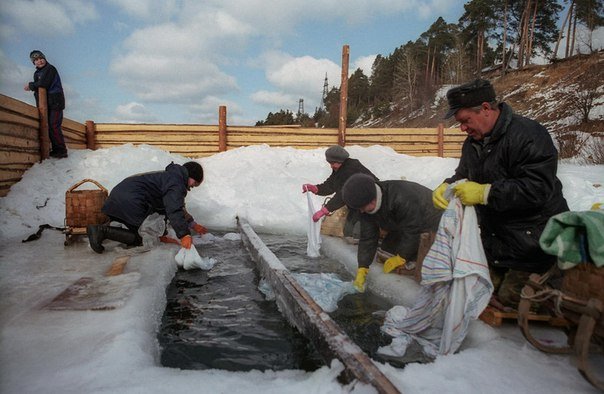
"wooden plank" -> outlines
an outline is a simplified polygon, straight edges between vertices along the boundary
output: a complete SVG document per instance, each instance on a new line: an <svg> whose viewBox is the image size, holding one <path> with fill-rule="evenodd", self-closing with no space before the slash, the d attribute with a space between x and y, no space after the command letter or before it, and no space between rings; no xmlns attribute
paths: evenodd
<svg viewBox="0 0 604 394"><path fill-rule="evenodd" d="M38 128L24 125L21 125L6 123L0 125L0 137L5 136L13 136L31 140L38 141Z"/></svg>
<svg viewBox="0 0 604 394"><path fill-rule="evenodd" d="M109 269L105 274L105 276L111 276L120 275L123 273L124 269L130 258L130 256L122 256L115 258L110 268Z"/></svg>
<svg viewBox="0 0 604 394"><path fill-rule="evenodd" d="M502 311L488 305L479 317L483 321L488 324L495 327L501 326L504 320L512 320L516 321L518 318L518 311ZM563 318L555 316L530 313L528 316L528 321L540 321L556 327L563 327L568 325L568 322Z"/></svg>
<svg viewBox="0 0 604 394"><path fill-rule="evenodd" d="M193 144L195 143L206 142L218 144L218 135L203 134L179 133L154 134L144 133L127 133L115 134L97 133L96 138L98 143L109 142L138 141L141 143L164 142L177 142Z"/></svg>
<svg viewBox="0 0 604 394"><path fill-rule="evenodd" d="M85 134L85 124L66 118L64 118L62 123L62 127L68 129L73 130L79 133Z"/></svg>
<svg viewBox="0 0 604 394"><path fill-rule="evenodd" d="M32 149L36 149L40 146L37 140L33 140L16 136L9 136L1 134L0 147L5 150L9 150L16 149L14 150Z"/></svg>
<svg viewBox="0 0 604 394"><path fill-rule="evenodd" d="M32 164L37 162L41 159L39 153L31 151L32 152L4 151L0 149L0 165L11 164Z"/></svg>
<svg viewBox="0 0 604 394"><path fill-rule="evenodd" d="M38 111L36 107L19 100L10 97L2 94L0 94L0 108L14 112L23 114L25 116L37 119L38 115Z"/></svg>
<svg viewBox="0 0 604 394"><path fill-rule="evenodd" d="M373 385L379 393L401 393L377 367L373 362L341 329L298 283L291 274L268 248L264 244L245 220L238 218L238 225L243 241L262 274L270 283L273 288L279 309L290 323L294 325L313 342L316 348L329 364L333 358L337 358L344 364L347 380L355 378L364 383Z"/></svg>
<svg viewBox="0 0 604 394"><path fill-rule="evenodd" d="M39 127L39 122L37 117L35 118L26 117L7 112L2 111L0 114L0 123L5 123L21 125L37 128Z"/></svg>
<svg viewBox="0 0 604 394"><path fill-rule="evenodd" d="M141 131L146 132L156 132L160 133L173 132L213 132L218 134L218 125L212 125L170 124L119 124L99 123L95 123L97 133L118 132L137 132Z"/></svg>

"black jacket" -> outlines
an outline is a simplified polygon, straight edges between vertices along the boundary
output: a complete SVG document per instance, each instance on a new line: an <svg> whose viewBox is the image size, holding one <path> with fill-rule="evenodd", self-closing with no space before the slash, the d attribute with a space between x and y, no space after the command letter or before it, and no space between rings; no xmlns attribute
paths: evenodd
<svg viewBox="0 0 604 394"><path fill-rule="evenodd" d="M39 105L38 88L43 86L47 91L47 101L48 109L53 110L63 110L65 107L65 100L61 80L57 70L55 67L48 63L40 69L36 69L33 77L34 81L29 83L29 89L34 92L34 94L36 101L36 105Z"/></svg>
<svg viewBox="0 0 604 394"><path fill-rule="evenodd" d="M190 234L184 208L187 193L188 171L183 166L172 163L166 167L165 171L150 172L136 175L126 178L114 187L103 207L102 212L109 216L117 219L125 224L139 227L150 214L157 213L166 215L179 238Z"/></svg>
<svg viewBox="0 0 604 394"><path fill-rule="evenodd" d="M392 244L392 249L387 251L394 254L398 254L408 260L414 260L416 256L421 233L425 232L436 231L442 214L441 210L435 208L432 202L432 191L426 187L414 182L399 180L390 180L377 183L382 193L380 209L374 214L360 213L361 231L358 247L358 267L368 267L372 262L376 253L380 236L380 229L389 232L382 244L382 249L385 243ZM387 241L389 237L396 237L393 243Z"/></svg>
<svg viewBox="0 0 604 394"><path fill-rule="evenodd" d="M317 195L324 196L335 194L325 205L328 210L332 212L344 206L345 204L341 196L341 191L344 184L352 175L360 173L370 175L377 181L378 179L372 172L361 164L359 160L348 158L342 164L338 170L333 170L330 176L322 183L317 185L318 191Z"/></svg>
<svg viewBox="0 0 604 394"><path fill-rule="evenodd" d="M495 267L501 267L530 272L544 272L556 261L553 257L545 254L540 247L538 241L546 223L551 216L569 209L563 196L561 183L557 177L558 154L548 131L538 122L514 114L510 106L502 102L500 106L501 112L492 132L486 141L482 144L469 137L465 140L459 165L454 176L445 181L449 183L465 178L483 184L492 184L486 205L476 205L484 248L490 264Z"/></svg>

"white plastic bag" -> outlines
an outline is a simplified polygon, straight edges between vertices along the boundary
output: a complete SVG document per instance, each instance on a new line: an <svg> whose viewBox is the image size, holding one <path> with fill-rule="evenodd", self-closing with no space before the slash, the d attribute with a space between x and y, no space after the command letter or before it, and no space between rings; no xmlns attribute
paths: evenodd
<svg viewBox="0 0 604 394"><path fill-rule="evenodd" d="M320 221L316 222L313 222L312 217L315 211L310 192L307 192L308 208L308 226L307 235L308 239L307 248L307 255L312 258L320 257L321 234L320 236Z"/></svg>
<svg viewBox="0 0 604 394"><path fill-rule="evenodd" d="M206 257L202 258L195 247L189 248L191 249L181 248L174 258L178 266L184 268L185 270L198 269L208 270L212 268L216 263L215 259Z"/></svg>

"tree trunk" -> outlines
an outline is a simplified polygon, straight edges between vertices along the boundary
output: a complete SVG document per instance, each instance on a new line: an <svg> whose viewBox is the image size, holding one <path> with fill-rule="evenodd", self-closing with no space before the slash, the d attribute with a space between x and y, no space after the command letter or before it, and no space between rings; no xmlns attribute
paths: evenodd
<svg viewBox="0 0 604 394"><path fill-rule="evenodd" d="M576 39L576 31L577 19L577 15L576 8L573 17L573 25L572 38L571 43L570 56L573 56Z"/></svg>
<svg viewBox="0 0 604 394"><path fill-rule="evenodd" d="M538 4L538 0L535 0L535 4L531 23L531 29L529 42L526 60L527 58L527 64L530 64L532 56L532 52L533 46L534 36L536 21L537 10Z"/></svg>
<svg viewBox="0 0 604 394"><path fill-rule="evenodd" d="M503 33L502 54L502 75L505 75L506 69L506 57L507 35L507 4L508 6L507 0L505 0L504 5L504 20Z"/></svg>
<svg viewBox="0 0 604 394"><path fill-rule="evenodd" d="M571 13L572 5L574 2L574 0L571 2L571 6L570 6L565 19L564 19L563 23L559 32L558 40L557 40L553 55L553 59L557 59L557 54L559 47L559 45L563 37L563 34L566 24L569 20L570 15Z"/></svg>
<svg viewBox="0 0 604 394"><path fill-rule="evenodd" d="M567 36L565 52L565 58L569 58L569 52L571 44L571 39L572 25L573 17L574 13L575 3L573 0L569 8L569 24L567 30Z"/></svg>

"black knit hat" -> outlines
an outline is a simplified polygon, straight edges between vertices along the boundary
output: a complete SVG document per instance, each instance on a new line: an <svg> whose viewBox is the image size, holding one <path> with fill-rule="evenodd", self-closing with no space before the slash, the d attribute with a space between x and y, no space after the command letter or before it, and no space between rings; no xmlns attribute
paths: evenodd
<svg viewBox="0 0 604 394"><path fill-rule="evenodd" d="M338 145L335 145L328 148L325 153L326 161L332 163L341 163L345 161L349 157L349 153L342 147Z"/></svg>
<svg viewBox="0 0 604 394"><path fill-rule="evenodd" d="M444 118L447 119L454 115L460 108L470 108L478 106L485 102L494 102L496 97L495 91L492 85L488 80L481 79L477 79L473 81L448 90L447 97L449 109Z"/></svg>
<svg viewBox="0 0 604 394"><path fill-rule="evenodd" d="M347 206L353 209L359 209L364 207L372 201L377 196L375 179L370 176L365 174L355 174L348 179L343 186L342 191L342 198Z"/></svg>
<svg viewBox="0 0 604 394"><path fill-rule="evenodd" d="M191 161L184 164L182 165L187 169L189 177L200 183L203 181L203 170L202 166L198 163L193 161Z"/></svg>
<svg viewBox="0 0 604 394"><path fill-rule="evenodd" d="M40 51L38 50L34 50L30 52L30 61L31 59L32 63L36 61L35 60L39 58L46 59L44 54Z"/></svg>

